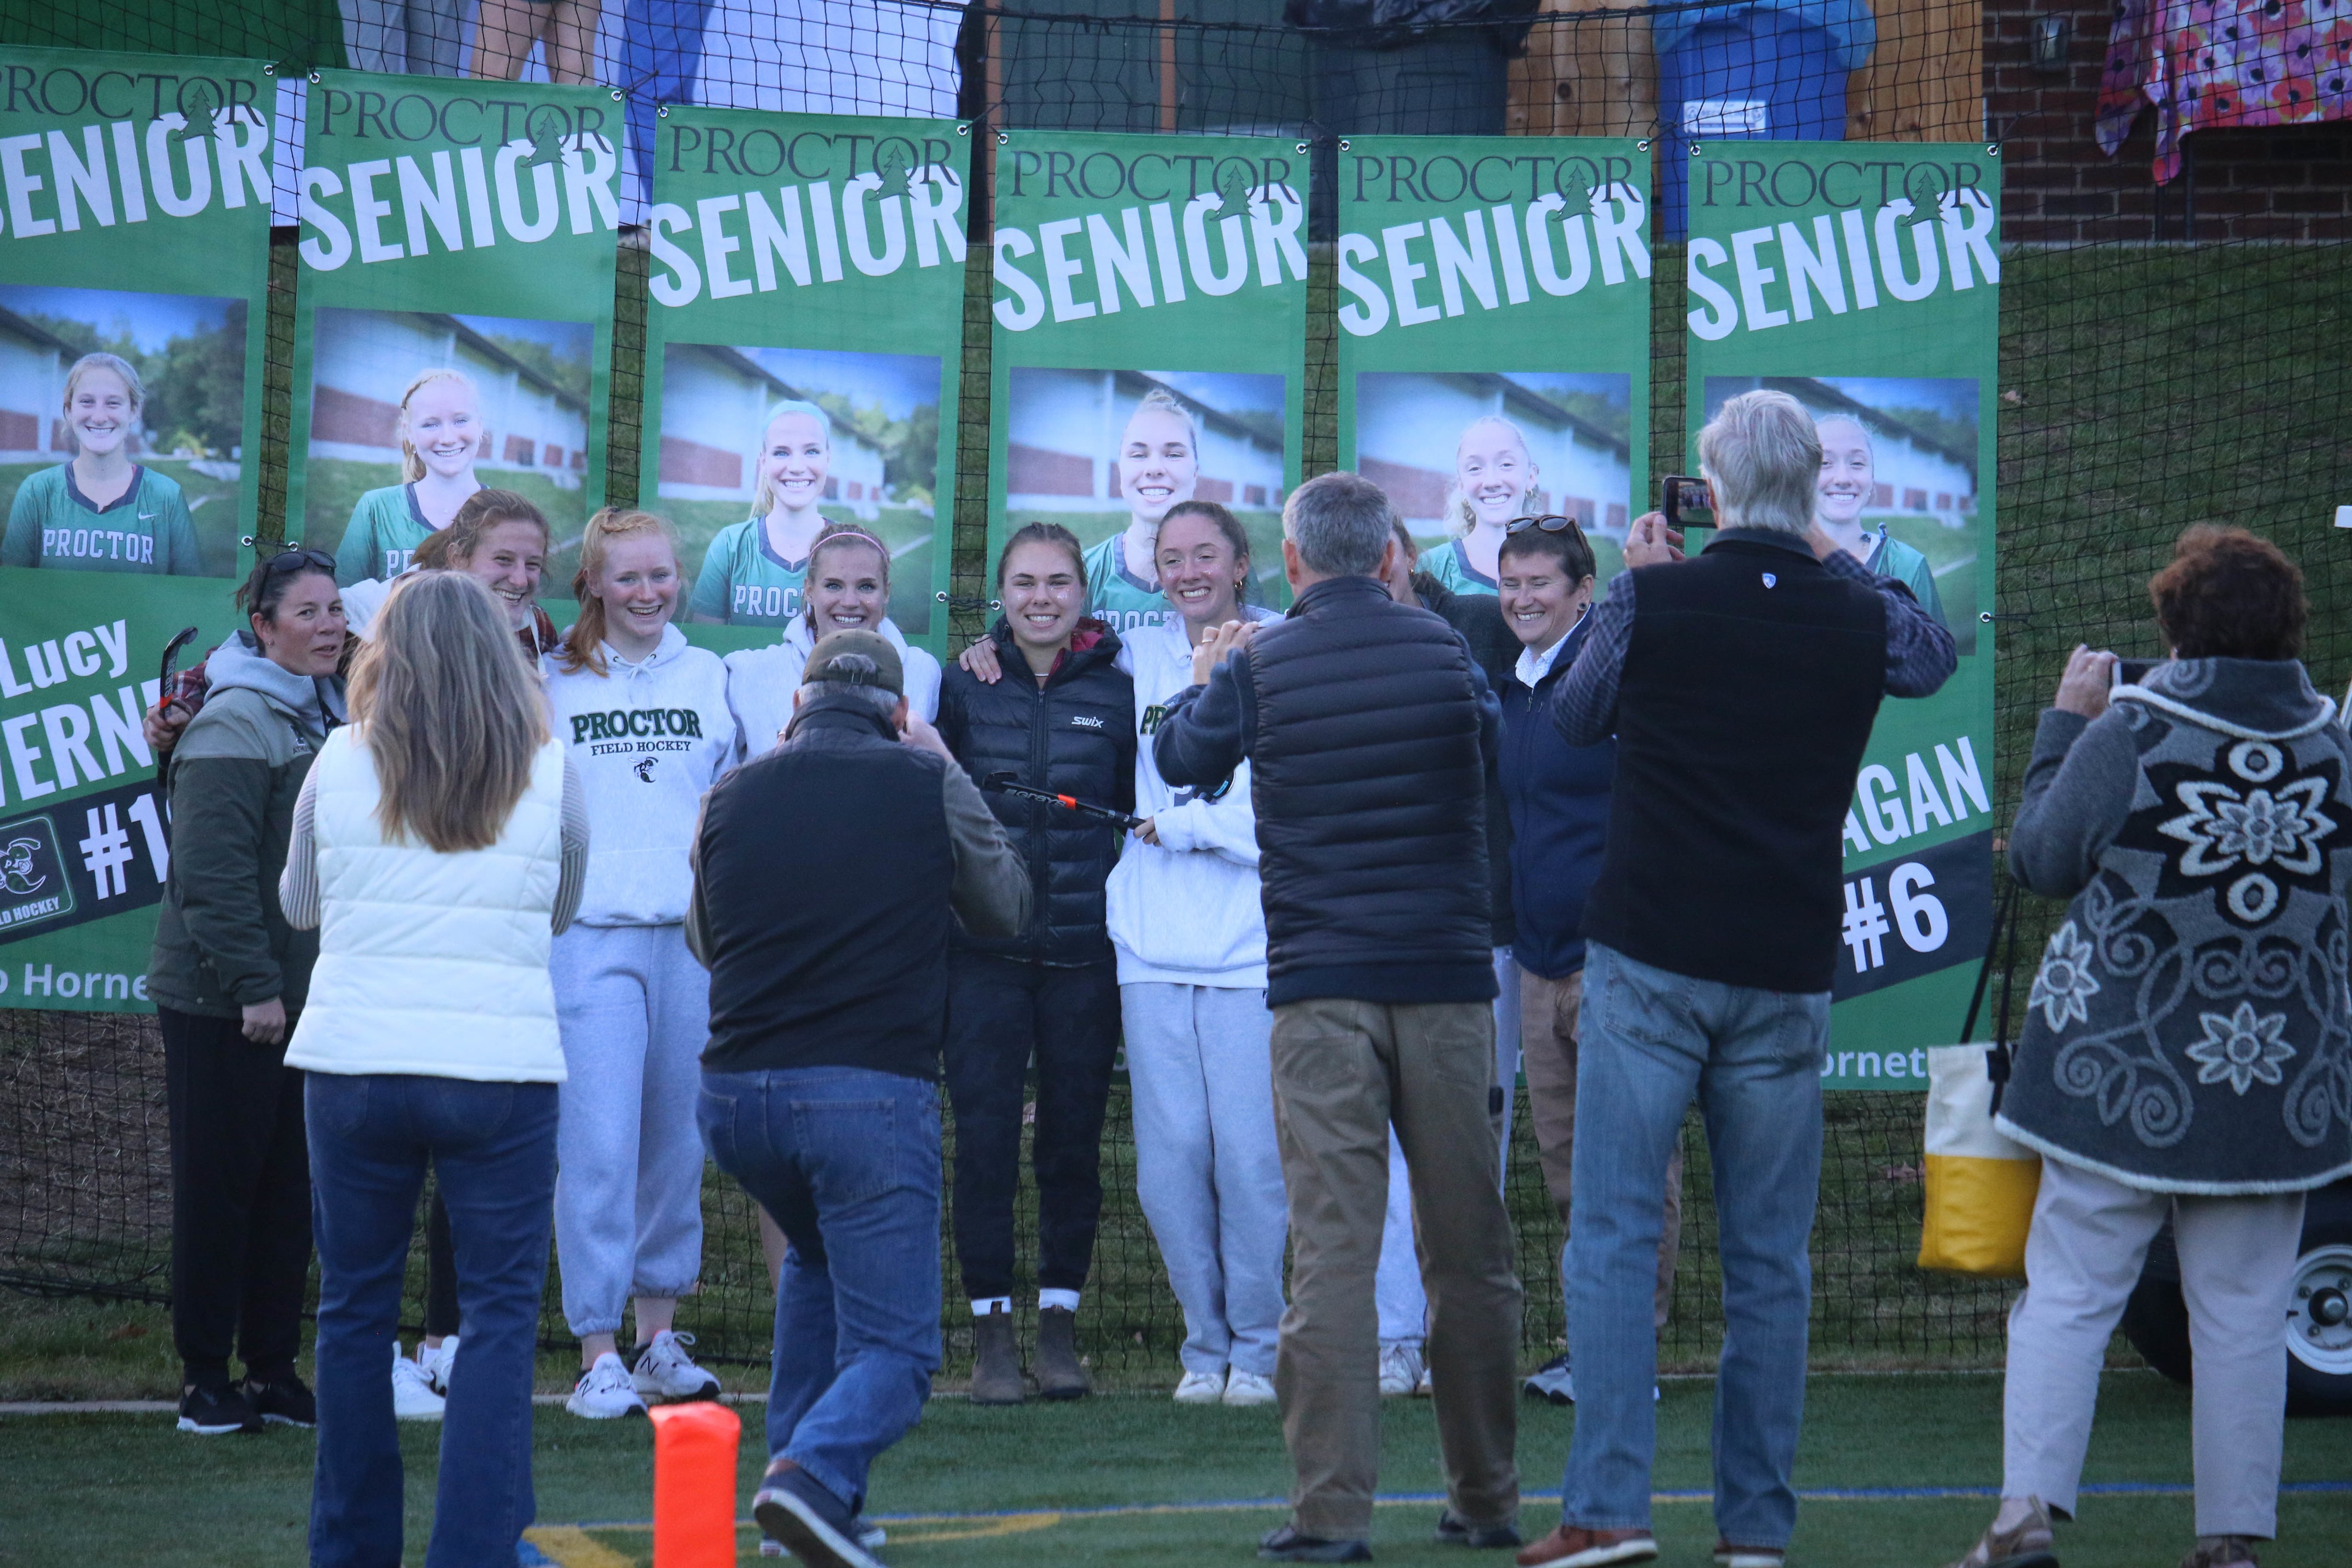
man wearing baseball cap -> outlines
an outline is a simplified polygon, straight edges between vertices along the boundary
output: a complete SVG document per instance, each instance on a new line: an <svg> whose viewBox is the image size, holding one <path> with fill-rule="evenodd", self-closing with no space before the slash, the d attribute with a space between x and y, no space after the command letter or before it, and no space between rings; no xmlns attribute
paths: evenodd
<svg viewBox="0 0 2352 1568"><path fill-rule="evenodd" d="M695 887L687 926L691 951L711 972L711 1037L703 1058L702 1130L713 1158L767 1210L791 1243L778 1289L768 1434L771 1464L753 1505L762 1528L806 1563L867 1568L875 1562L857 1542L869 1464L915 1424L940 1356L940 1122L937 1099L951 919L975 936L1011 936L1027 921L1029 876L970 778L926 721L908 710L898 650L873 631L828 633L812 648L781 744L722 779L706 796L693 851Z"/></svg>

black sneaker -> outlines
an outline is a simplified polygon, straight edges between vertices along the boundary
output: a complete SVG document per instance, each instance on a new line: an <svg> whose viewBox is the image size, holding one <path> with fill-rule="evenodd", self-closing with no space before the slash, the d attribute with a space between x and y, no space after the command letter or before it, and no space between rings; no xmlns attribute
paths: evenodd
<svg viewBox="0 0 2352 1568"><path fill-rule="evenodd" d="M1261 1560L1315 1563L1357 1563L1372 1561L1372 1554L1367 1542L1360 1540L1328 1539L1303 1534L1293 1524L1286 1524L1262 1537L1256 1554Z"/></svg>
<svg viewBox="0 0 2352 1568"><path fill-rule="evenodd" d="M179 1408L177 1427L180 1432L206 1436L260 1432L264 1423L253 1409L241 1387L232 1382L206 1385L185 1384Z"/></svg>
<svg viewBox="0 0 2352 1568"><path fill-rule="evenodd" d="M1524 1544L1513 1521L1486 1525L1473 1524L1448 1508L1443 1511L1434 1533L1437 1543L1459 1545L1477 1550L1515 1548Z"/></svg>
<svg viewBox="0 0 2352 1568"><path fill-rule="evenodd" d="M290 1368L267 1380L248 1376L240 1387L254 1415L263 1423L285 1425L308 1429L317 1426L317 1407L314 1394Z"/></svg>
<svg viewBox="0 0 2352 1568"><path fill-rule="evenodd" d="M767 1537L781 1542L796 1559L813 1568L882 1568L858 1542L861 1525L852 1510L789 1459L778 1461L763 1479L753 1503L753 1515Z"/></svg>

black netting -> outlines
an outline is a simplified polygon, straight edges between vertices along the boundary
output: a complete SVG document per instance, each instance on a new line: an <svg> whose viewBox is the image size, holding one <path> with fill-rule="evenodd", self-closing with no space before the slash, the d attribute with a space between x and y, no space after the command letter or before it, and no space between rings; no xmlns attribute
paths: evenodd
<svg viewBox="0 0 2352 1568"><path fill-rule="evenodd" d="M1340 135L1377 132L1636 135L1667 158L1686 126L1722 135L1677 108L1701 98L1769 97L1815 134L1862 142L1992 139L2003 146L2005 266L2000 369L1997 810L2008 815L2035 717L2075 643L2158 654L2144 584L2187 523L2240 523L2275 538L2305 566L2314 604L2311 668L2331 688L2352 673L2352 631L2334 617L2352 562L2328 525L2352 460L2352 372L2343 350L2352 270L2352 153L2340 84L2189 136L2163 184L2156 114L2109 113L2115 156L2093 144L2103 65L2129 85L2138 53L2106 48L2110 25L2160 22L2151 5L1892 0L1808 11L1876 16L1868 63L1847 76L1832 58L1838 40L1778 38L1780 6L1588 6L1381 37L1285 26L1277 0L1110 0L962 7L908 0L630 0L594 16L585 47L553 61L623 91L641 137L660 100L840 112L982 117L989 127L1282 134L1329 150ZM57 1013L0 1013L0 1284L160 1299L168 1281L169 1184L161 1051L151 1019ZM1914 1269L1921 1204L1919 1101L1899 1093L1832 1096L1815 1254L1815 1354L1845 1364L1982 1362L1998 1355L2006 1289ZM5 41L275 58L290 94L313 67L467 70L481 58L485 26L589 13L508 0L351 0L239 7L210 0L102 0L69 8L0 0ZM1122 1081L1104 1143L1105 1214L1084 1328L1099 1370L1166 1377L1182 1327L1134 1196L1133 1152ZM768 1340L767 1278L749 1203L713 1173L704 1289L680 1318L715 1359L757 1363ZM968 278L961 451L953 490L956 634L977 631L983 579L990 335L988 247L975 245ZM1690 1128L1683 1256L1664 1349L1669 1364L1701 1365L1719 1342L1714 1211L1703 1138ZM1541 1360L1561 1339L1558 1231L1521 1111L1508 1183L1528 1295L1524 1353ZM636 491L646 301L642 234L625 231L619 270L607 487L615 500ZM1662 230L1654 277L1652 480L1680 467L1685 341L1680 250ZM273 247L260 534L282 534L292 336L294 230ZM1325 243L1310 269L1306 469L1337 461L1334 269ZM1747 53L1692 47L1696 22L1744 26ZM968 1319L947 1279L950 1368L970 1353ZM2020 953L2033 953L2054 910L2029 900ZM985 191L991 137L975 135L974 189ZM986 201L972 203L974 237L986 237ZM422 1310L420 1247L409 1314ZM562 1337L551 1290L547 1335Z"/></svg>

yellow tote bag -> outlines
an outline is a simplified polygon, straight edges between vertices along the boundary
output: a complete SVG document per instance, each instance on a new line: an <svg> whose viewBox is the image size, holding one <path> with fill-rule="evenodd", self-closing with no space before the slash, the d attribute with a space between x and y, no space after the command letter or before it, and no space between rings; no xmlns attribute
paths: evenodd
<svg viewBox="0 0 2352 1568"><path fill-rule="evenodd" d="M1958 1045L1927 1050L1930 1081L1926 1111L1926 1207L1918 1267L1996 1278L2023 1278L2025 1245L2039 1186L2040 1156L1997 1131L1992 1121L1992 1089L1984 1045Z"/></svg>

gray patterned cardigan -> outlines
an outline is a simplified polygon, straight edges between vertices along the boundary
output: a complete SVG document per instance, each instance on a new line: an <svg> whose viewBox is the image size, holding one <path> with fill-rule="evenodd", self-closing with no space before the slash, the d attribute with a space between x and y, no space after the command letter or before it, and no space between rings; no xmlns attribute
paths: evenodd
<svg viewBox="0 0 2352 1568"><path fill-rule="evenodd" d="M2036 974L1998 1126L2044 1155L2146 1190L2224 1196L2312 1189L2352 1171L2352 1021L2345 891L2352 871L2352 742L2298 662L2211 659L2170 661L2118 692L2096 721L2054 710L2043 712L2010 848L2011 873L2032 891L2073 900Z"/></svg>

